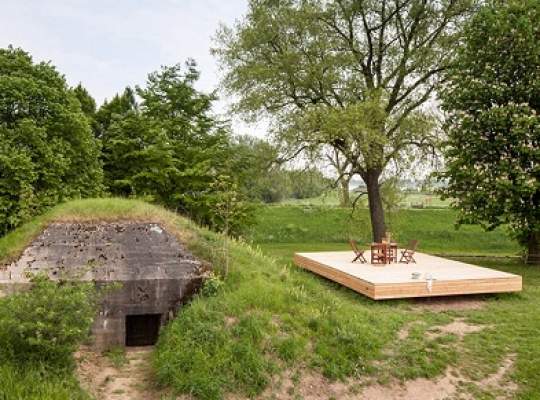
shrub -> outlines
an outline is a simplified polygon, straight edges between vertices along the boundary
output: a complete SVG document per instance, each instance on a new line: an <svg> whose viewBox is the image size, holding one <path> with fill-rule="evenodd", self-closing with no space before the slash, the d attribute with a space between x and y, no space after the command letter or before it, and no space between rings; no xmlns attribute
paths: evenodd
<svg viewBox="0 0 540 400"><path fill-rule="evenodd" d="M38 276L32 279L32 287L27 291L18 293L0 300L0 358L17 363L30 362L40 362L56 368L70 365L72 354L80 343L88 336L96 309L96 299L94 285L89 283L54 282L43 276Z"/></svg>
<svg viewBox="0 0 540 400"><path fill-rule="evenodd" d="M211 297L217 295L222 289L224 285L224 281L218 276L212 273L211 273L209 277L205 279L205 280L200 292L203 297Z"/></svg>

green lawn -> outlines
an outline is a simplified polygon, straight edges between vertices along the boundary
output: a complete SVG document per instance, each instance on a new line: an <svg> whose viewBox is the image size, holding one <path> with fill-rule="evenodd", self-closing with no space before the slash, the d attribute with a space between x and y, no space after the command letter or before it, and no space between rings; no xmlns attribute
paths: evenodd
<svg viewBox="0 0 540 400"><path fill-rule="evenodd" d="M256 224L248 234L249 239L258 244L275 244L284 249L313 250L331 248L345 248L349 238L353 238L363 245L371 242L371 232L368 211L361 209L352 214L351 210L334 207L308 206L265 206L258 209ZM422 210L406 209L387 215L387 222L394 239L403 245L412 239L418 239L420 243L420 251L458 255L462 254L489 255L517 255L521 249L509 238L503 228L490 232L484 232L479 226L461 226L459 230L455 230L456 212L450 209L426 209Z"/></svg>

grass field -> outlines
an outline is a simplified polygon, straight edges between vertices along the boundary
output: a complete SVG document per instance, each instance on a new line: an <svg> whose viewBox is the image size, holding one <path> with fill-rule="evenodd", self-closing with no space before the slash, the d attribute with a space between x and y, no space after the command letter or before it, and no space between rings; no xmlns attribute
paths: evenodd
<svg viewBox="0 0 540 400"><path fill-rule="evenodd" d="M419 206L425 208L447 208L450 204L450 200L441 200L439 196L431 194L419 193L407 193L403 195L403 200L398 204L402 208L411 208ZM319 196L314 198L300 199L288 199L284 200L279 204L286 205L303 205L326 206L339 206L338 190L330 190ZM367 205L365 196L359 200L358 204L365 208ZM351 192L351 201L354 200L357 195L355 192Z"/></svg>
<svg viewBox="0 0 540 400"><path fill-rule="evenodd" d="M349 209L314 206L266 206L259 209L257 215L257 222L248 236L254 243L268 247L286 249L301 251L315 250L346 249L349 238L353 238L363 245L371 242L371 229L367 210L357 210L353 216ZM455 230L456 212L450 209L400 210L393 214L387 215L387 224L394 240L405 245L410 239L418 239L420 243L420 250L425 252L455 255L465 254L470 255L517 255L520 249L509 237L502 228L492 232L484 232L479 226L461 226L459 230Z"/></svg>
<svg viewBox="0 0 540 400"><path fill-rule="evenodd" d="M512 398L539 399L540 387L540 269L525 266L515 259L474 259L470 262L520 274L524 277L523 293L494 295L475 299L481 306L473 309L441 309L425 307L408 300L375 302L336 284L294 267L290 261L291 251L298 250L343 248L345 212L293 207L272 207L259 210L259 222L252 232L253 247L243 241L235 241L197 227L182 217L142 202L113 199L79 201L60 206L36 222L0 240L0 258L14 257L42 226L52 220L110 220L131 218L160 222L179 236L197 256L211 262L220 277L211 281L200 296L196 297L161 334L156 350L154 365L159 382L180 394L188 394L201 399L220 399L231 393L237 398L257 396L276 388L280 376L288 376L293 385L286 393L292 398L300 398L304 376L320 376L323 382L348 382L350 393L360 393L365 385L375 382L386 384L408 381L420 377L435 380L449 371L460 375L459 391L478 399ZM454 253L465 251L486 253L496 249L477 228L468 228L466 237L460 239L451 231L445 236L444 230L452 226L452 214L435 211L414 211L399 218L411 222L400 225L399 235L419 237L426 248ZM457 320L476 326L477 330L462 336L444 331L440 328ZM499 243L500 254L510 254L518 250L502 232L493 232L492 241ZM61 399L71 380L58 377L62 382L48 398ZM491 386L480 383L493 381L492 377L509 361L510 368ZM0 383L13 375L0 369ZM225 275L226 259L230 267Z"/></svg>
<svg viewBox="0 0 540 400"><path fill-rule="evenodd" d="M380 303L368 302L367 307L391 306L395 315L401 318L402 327L412 323L414 328L405 341L391 341L385 345L390 347L382 354L375 355L377 368L370 373L379 381L403 380L440 375L447 367L464 376L462 391L478 399L513 398L540 399L540 381L532 377L540 372L540 340L530 330L540 328L540 315L531 310L540 306L540 269L523 265L519 259L483 257L461 259L467 262L523 275L524 291L519 294L497 295L484 298L484 308L472 310L451 310L435 313L427 309L420 312L411 307L414 302L406 300ZM262 209L251 237L262 251L282 263L290 265L293 253L297 251L317 251L348 250L346 240L349 236L369 242L369 227L366 213L350 219L348 210L325 207L276 206ZM465 226L458 231L454 229L455 211L448 210L402 210L388 218L395 236L402 242L411 237L420 239L422 251L458 255L516 255L519 251L518 246L501 230L485 233L479 227ZM500 388L483 388L478 383L497 370L508 357L515 359L512 369L505 379L520 384L517 393L506 393ZM466 335L462 340L453 334L440 336L435 340L428 339L430 330L448 321L462 319L483 327L479 332ZM350 292L346 289L320 278L315 278L337 295ZM351 302L363 304L367 300L351 292ZM300 276L311 275L306 272L296 271Z"/></svg>

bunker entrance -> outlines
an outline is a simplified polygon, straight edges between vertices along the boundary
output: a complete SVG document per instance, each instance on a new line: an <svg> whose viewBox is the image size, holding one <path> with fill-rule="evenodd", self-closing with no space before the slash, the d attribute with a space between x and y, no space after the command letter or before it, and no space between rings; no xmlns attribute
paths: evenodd
<svg viewBox="0 0 540 400"><path fill-rule="evenodd" d="M142 315L126 315L126 346L148 346L153 345L157 342L161 320L161 314L146 314Z"/></svg>

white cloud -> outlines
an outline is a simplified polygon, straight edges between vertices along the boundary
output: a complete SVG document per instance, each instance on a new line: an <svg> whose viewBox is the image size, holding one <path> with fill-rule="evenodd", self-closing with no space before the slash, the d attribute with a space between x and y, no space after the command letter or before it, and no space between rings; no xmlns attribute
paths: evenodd
<svg viewBox="0 0 540 400"><path fill-rule="evenodd" d="M217 88L219 76L216 61L210 54L211 40L220 23L231 24L245 13L248 0L46 0L3 0L0 18L0 47L11 45L22 48L31 53L36 61L51 61L73 86L81 81L99 103L119 92L129 85L144 84L147 74L157 69L162 65L171 65L193 57L197 62L202 75L197 87L207 92ZM244 132L261 129L254 127L248 127L236 121L233 125ZM227 106L224 100L217 104L216 111L223 112Z"/></svg>

